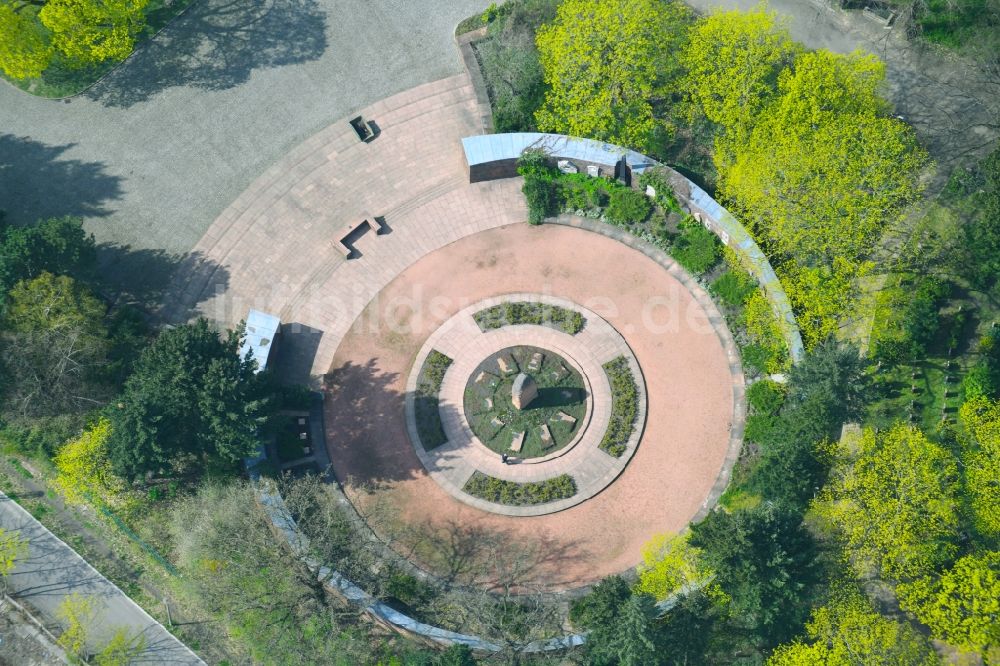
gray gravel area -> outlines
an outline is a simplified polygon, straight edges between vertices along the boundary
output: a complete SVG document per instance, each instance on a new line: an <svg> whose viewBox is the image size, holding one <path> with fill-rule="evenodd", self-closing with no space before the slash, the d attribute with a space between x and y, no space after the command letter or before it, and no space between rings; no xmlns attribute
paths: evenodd
<svg viewBox="0 0 1000 666"><path fill-rule="evenodd" d="M460 72L462 64L452 33L460 20L488 6L487 0L437 0L433 2L321 0L200 0L92 90L63 102L36 98L0 81L0 205L12 223L27 223L45 215L82 214L100 242L151 250L122 259L122 251L105 251L105 264L123 280L145 278L148 272L169 270L172 255L190 250L219 212L280 156L312 134L357 109L402 90Z"/></svg>

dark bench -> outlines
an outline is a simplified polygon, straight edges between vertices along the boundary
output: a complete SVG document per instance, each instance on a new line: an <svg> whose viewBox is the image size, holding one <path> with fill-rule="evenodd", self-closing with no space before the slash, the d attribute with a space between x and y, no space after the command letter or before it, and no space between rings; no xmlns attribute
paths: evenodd
<svg viewBox="0 0 1000 666"><path fill-rule="evenodd" d="M372 121L365 122L362 116L358 116L349 120L349 122L361 142L370 142L379 134L379 127Z"/></svg>
<svg viewBox="0 0 1000 666"><path fill-rule="evenodd" d="M335 240L334 245L345 257L349 259L355 250L348 241L351 236L360 230L367 229L375 230L377 236L382 234L388 229L383 216L369 216L359 222L353 222L346 225L340 229L338 233L334 236Z"/></svg>

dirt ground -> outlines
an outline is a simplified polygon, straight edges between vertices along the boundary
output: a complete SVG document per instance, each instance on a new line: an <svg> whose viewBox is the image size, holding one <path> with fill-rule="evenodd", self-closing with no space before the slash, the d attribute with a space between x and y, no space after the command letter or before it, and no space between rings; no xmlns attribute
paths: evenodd
<svg viewBox="0 0 1000 666"><path fill-rule="evenodd" d="M328 446L335 474L352 500L378 532L394 541L395 547L441 576L469 580L504 557L529 561L533 580L551 589L577 587L630 568L640 562L642 545L655 533L681 530L704 502L724 463L733 411L733 381L723 345L690 292L651 259L607 237L568 227L513 225L470 236L430 254L400 274L367 308L341 343L327 379L326 425ZM406 434L403 403L407 376L420 345L446 318L477 300L511 292L535 292L567 298L601 314L625 337L643 370L650 402L645 432L635 456L620 477L598 496L562 512L534 518L507 517L478 511L452 498L425 473Z"/></svg>

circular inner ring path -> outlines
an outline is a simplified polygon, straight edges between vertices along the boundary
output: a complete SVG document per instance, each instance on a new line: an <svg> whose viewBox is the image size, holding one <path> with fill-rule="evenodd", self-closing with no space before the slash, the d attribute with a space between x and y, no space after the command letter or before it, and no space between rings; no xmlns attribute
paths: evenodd
<svg viewBox="0 0 1000 666"><path fill-rule="evenodd" d="M667 261L668 269L640 252L602 235L567 227L547 225L533 227L522 223L473 234L424 256L389 283L353 323L338 347L327 380L325 422L333 469L351 500L379 533L392 537L397 548L439 574L462 579L482 570L479 560L497 552L483 547L501 540L514 549L534 549L534 578L553 589L575 587L633 567L641 558L641 546L655 533L677 531L712 505L742 433L743 379L736 350L722 318L708 296L681 270ZM471 303L499 295L522 292L550 294L593 309L621 333L642 368L648 394L648 413L642 443L621 475L600 494L565 511L537 517L508 517L480 511L451 497L427 474L408 438L405 415L406 381L417 354L434 330Z"/></svg>
<svg viewBox="0 0 1000 666"><path fill-rule="evenodd" d="M635 452L640 440L646 414L646 392L641 369L623 337L598 314L566 299L527 293L516 293L488 299L467 307L450 318L427 339L417 356L407 382L406 401L407 427L415 452L431 477L454 498L481 510L511 516L538 516L565 510L597 495L618 477ZM569 361L586 380L593 407L589 410L579 440L542 458L528 460L521 464L506 465L474 435L462 407L467 380L485 357L518 345L526 345L554 351ZM567 474L574 478L578 490L572 497L539 505L517 506L499 504L469 495L462 488L476 470L495 478L521 483L542 481ZM599 448L611 418L612 394L603 365L620 356L626 357L638 388L638 412L632 435L622 456L614 458ZM586 326L575 335L539 325L509 325L483 333L473 318L474 313L504 302L541 302L580 312L586 318ZM453 358L439 391L442 423L448 442L428 451L420 443L415 417L414 400L419 369L432 349Z"/></svg>

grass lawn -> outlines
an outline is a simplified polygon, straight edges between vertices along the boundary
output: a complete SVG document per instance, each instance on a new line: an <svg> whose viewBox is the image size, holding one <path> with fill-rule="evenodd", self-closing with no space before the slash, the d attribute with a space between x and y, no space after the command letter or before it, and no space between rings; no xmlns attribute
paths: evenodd
<svg viewBox="0 0 1000 666"><path fill-rule="evenodd" d="M57 55L40 77L23 79L13 79L0 70L0 75L13 85L36 96L48 98L60 98L74 95L88 88L122 61L108 61L87 67L75 67L65 59ZM171 20L192 4L195 0L150 0L146 10L146 27L137 37L134 51L140 49L145 42L167 25Z"/></svg>
<svg viewBox="0 0 1000 666"><path fill-rule="evenodd" d="M525 346L503 350L481 363L470 378L465 392L464 409L472 431L487 447L498 453L508 452L519 458L531 458L545 456L568 444L578 433L586 412L586 393L582 376L560 356L548 350ZM518 372L528 373L534 378L538 389L538 397L524 409L516 409L512 403L512 387ZM501 372L496 358L510 355L514 360L515 367L506 375ZM510 448L515 435L522 432L526 435L520 452L512 452ZM538 370L529 367L534 353L540 353L544 358ZM542 425L548 426L552 440L547 444L542 441ZM572 417L572 422L560 418L560 411ZM477 382L481 372L484 379Z"/></svg>

